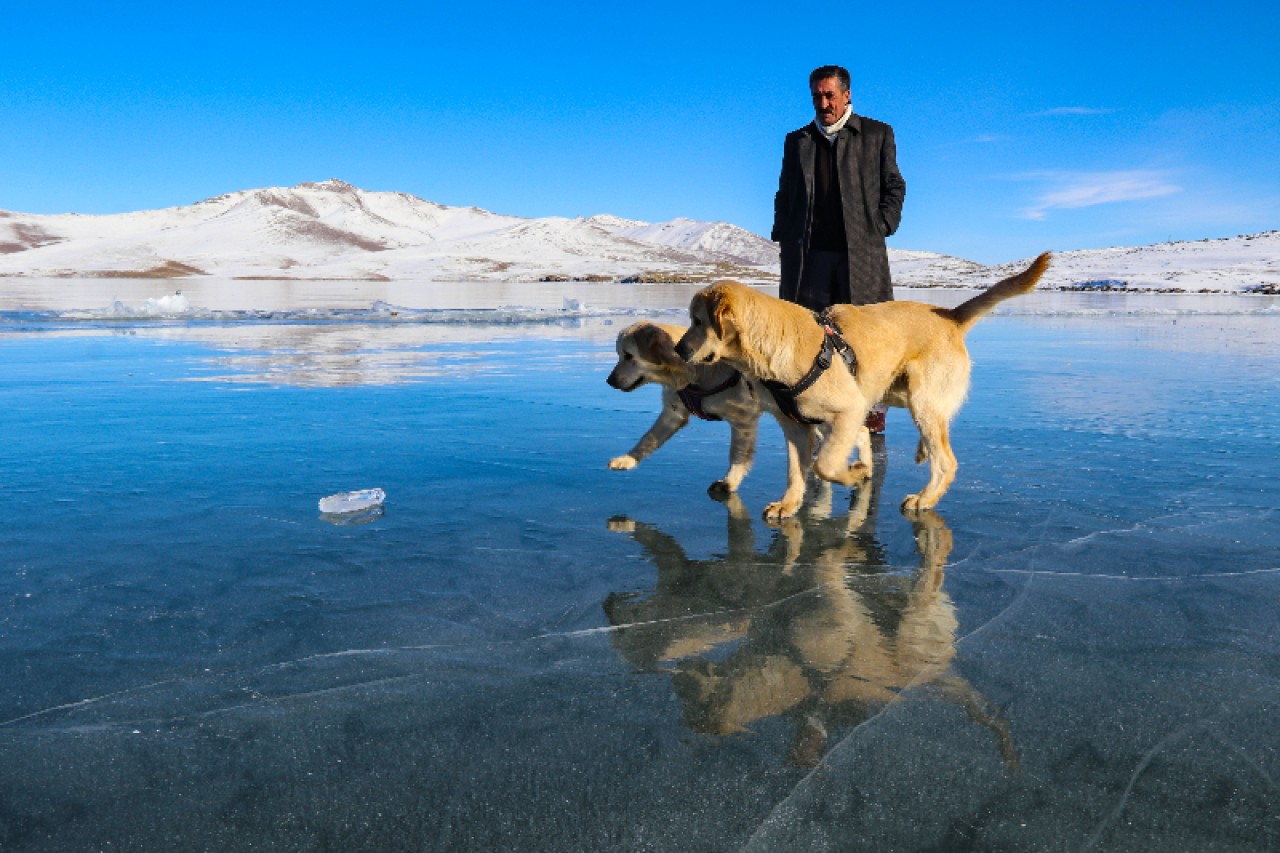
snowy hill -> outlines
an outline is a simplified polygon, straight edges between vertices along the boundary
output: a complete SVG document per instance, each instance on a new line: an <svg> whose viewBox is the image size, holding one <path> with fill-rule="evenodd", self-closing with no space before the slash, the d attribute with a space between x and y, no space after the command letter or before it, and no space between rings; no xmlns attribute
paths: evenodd
<svg viewBox="0 0 1280 853"><path fill-rule="evenodd" d="M706 251L733 258L744 265L765 267L778 265L778 249L775 245L744 229L723 222L707 223L685 218L678 218L669 222L654 224L628 220L606 215L592 216L584 221L618 236L642 243L666 246L694 251Z"/></svg>
<svg viewBox="0 0 1280 853"><path fill-rule="evenodd" d="M1257 288L1271 293L1280 289L1280 231L1268 231L1254 235L1156 244L1151 246L1055 252L1053 263L1039 286L1043 288L1082 289L1109 287L1114 289L1191 292L1199 291L1234 292ZM935 287L985 287L1026 267L1030 258L989 267L956 258L919 252L890 253L894 282L898 286Z"/></svg>
<svg viewBox="0 0 1280 853"><path fill-rule="evenodd" d="M649 223L612 216L525 218L496 214L473 207L448 207L403 193L365 191L336 179L323 182L234 192L188 206L113 215L37 215L0 211L0 276L63 277L212 277L253 279L490 280L553 280L704 281L730 276L752 282L776 282L779 268L777 244L731 224L678 218L664 223ZM1104 281L1121 282L1126 289L1238 291L1253 287L1280 289L1280 231L1255 235L1129 248L1059 252L1041 287L1075 287ZM1026 265L1025 259L991 267L936 253L889 249L895 285L921 287L983 287Z"/></svg>
<svg viewBox="0 0 1280 853"><path fill-rule="evenodd" d="M346 279L515 279L612 278L698 280L729 276L768 281L777 277L777 246L734 225L681 219L655 225L612 217L528 219L495 214L476 208L447 207L403 193L365 191L336 180L230 193L184 207L105 216L20 214L0 211L0 275L53 276L162 277L200 275L235 278Z"/></svg>

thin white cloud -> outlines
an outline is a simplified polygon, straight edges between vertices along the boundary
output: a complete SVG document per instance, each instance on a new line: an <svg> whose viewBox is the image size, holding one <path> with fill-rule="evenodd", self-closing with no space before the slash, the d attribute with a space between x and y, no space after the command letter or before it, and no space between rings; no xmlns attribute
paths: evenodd
<svg viewBox="0 0 1280 853"><path fill-rule="evenodd" d="M976 145L988 145L1006 142L1014 137L990 133L983 133L975 136L954 139L936 144L935 148L939 150L945 150Z"/></svg>
<svg viewBox="0 0 1280 853"><path fill-rule="evenodd" d="M1074 116L1083 115L1099 115L1110 114L1114 110L1107 108L1099 108L1080 106L1064 106L1054 108L1031 114L1032 117Z"/></svg>
<svg viewBox="0 0 1280 853"><path fill-rule="evenodd" d="M1023 211L1023 218L1043 221L1051 210L1079 208L1167 196L1181 192L1182 188L1170 182L1167 173L1149 170L1131 170L1104 172L1050 172L1020 176L1024 179L1040 181L1048 185L1031 207Z"/></svg>

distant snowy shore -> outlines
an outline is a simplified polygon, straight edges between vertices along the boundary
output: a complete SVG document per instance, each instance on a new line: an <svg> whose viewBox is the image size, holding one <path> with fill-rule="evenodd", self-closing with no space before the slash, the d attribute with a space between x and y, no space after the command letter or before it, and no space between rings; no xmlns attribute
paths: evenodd
<svg viewBox="0 0 1280 853"><path fill-rule="evenodd" d="M503 327L512 330L545 327L619 329L642 318L682 322L697 284L628 285L615 282L315 282L307 283L232 281L204 277L181 281L106 279L61 280L14 278L0 281L0 334L74 330L173 327L427 326L442 329ZM1174 323L1185 317L1253 318L1280 339L1280 296L1239 293L1073 292L1067 290L1041 289L998 307L996 314L1032 318L1094 318L1100 321L1163 317ZM895 297L948 307L960 303L977 291L969 288L896 288Z"/></svg>
<svg viewBox="0 0 1280 853"><path fill-rule="evenodd" d="M734 224L680 219L652 224L605 214L582 218L519 218L473 208L448 207L403 193L366 191L337 180L322 182L235 192L183 207L101 216L72 214L42 215L0 211L0 278L217 279L260 281L424 281L698 283L729 277L757 284L776 283L779 272L777 245ZM1040 288L1139 292L1280 293L1280 230L1258 234L1147 246L1059 252ZM915 288L984 287L1024 266L1028 258L991 266L932 252L889 249L894 285Z"/></svg>

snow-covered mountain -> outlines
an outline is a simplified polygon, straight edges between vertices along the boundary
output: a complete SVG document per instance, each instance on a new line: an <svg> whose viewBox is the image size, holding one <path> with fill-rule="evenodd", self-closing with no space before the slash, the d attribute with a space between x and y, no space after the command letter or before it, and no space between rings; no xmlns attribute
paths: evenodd
<svg viewBox="0 0 1280 853"><path fill-rule="evenodd" d="M597 215L584 220L617 236L643 243L664 246L698 252L711 252L731 257L748 266L775 267L780 260L777 246L753 233L725 222L708 223L681 217L664 223L649 223L623 219L608 215Z"/></svg>
<svg viewBox="0 0 1280 853"><path fill-rule="evenodd" d="M203 276L256 279L495 280L562 280L705 281L728 276L754 282L776 281L779 269L777 244L732 224L681 219L650 224L613 216L525 218L495 214L481 209L443 206L405 193L364 191L336 179L323 182L234 192L188 206L115 215L37 215L0 211L0 276L81 277L166 277ZM1253 235L1129 248L1058 252L1041 287L1070 287L1103 281L1123 282L1128 289L1237 291L1252 288L1280 290L1280 231ZM895 285L922 287L983 287L1024 266L1026 259L990 267L960 258L928 252L889 249Z"/></svg>
<svg viewBox="0 0 1280 853"><path fill-rule="evenodd" d="M1039 286L1043 288L1082 289L1092 287L1149 291L1208 292L1235 292L1247 290L1280 291L1280 231L1270 231L1219 239L1162 243L1149 246L1054 252L1053 262ZM993 266L985 266L957 258L922 252L890 252L890 260L895 285L921 287L985 287L1026 267L1030 258Z"/></svg>
<svg viewBox="0 0 1280 853"><path fill-rule="evenodd" d="M655 225L607 216L530 219L496 214L476 208L448 207L402 193L364 191L336 179L318 183L235 192L183 207L114 215L32 215L0 211L0 275L144 277L207 275L232 278L347 279L512 279L617 278L698 280L729 276L768 281L777 277L778 249L772 242L733 225L680 219Z"/></svg>

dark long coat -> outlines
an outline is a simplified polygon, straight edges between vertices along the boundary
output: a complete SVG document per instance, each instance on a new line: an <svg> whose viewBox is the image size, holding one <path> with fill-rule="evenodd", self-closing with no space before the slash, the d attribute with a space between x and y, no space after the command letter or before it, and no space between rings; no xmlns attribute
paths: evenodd
<svg viewBox="0 0 1280 853"><path fill-rule="evenodd" d="M849 259L850 291L846 304L869 304L893 299L885 238L898 230L907 185L898 170L893 130L888 124L853 114L836 138L836 157ZM812 215L815 154L819 145L831 145L812 123L786 135L779 189L775 198L775 215L771 238L781 246L781 270L780 297L794 301L809 243Z"/></svg>

